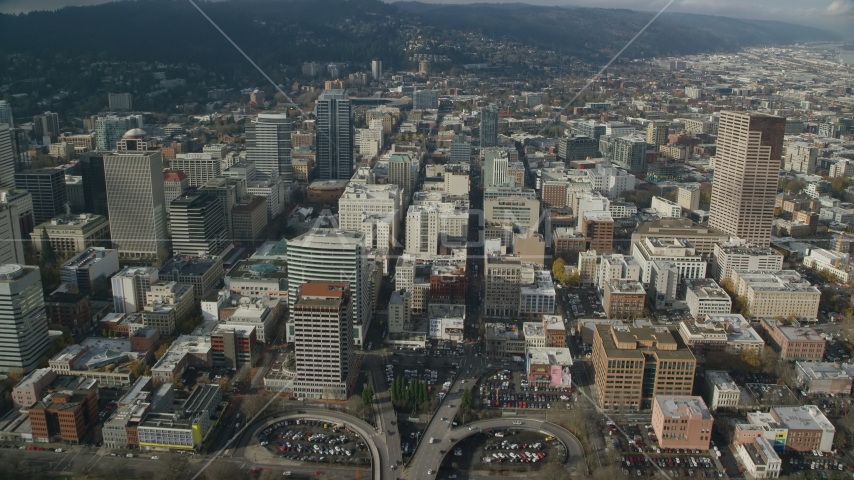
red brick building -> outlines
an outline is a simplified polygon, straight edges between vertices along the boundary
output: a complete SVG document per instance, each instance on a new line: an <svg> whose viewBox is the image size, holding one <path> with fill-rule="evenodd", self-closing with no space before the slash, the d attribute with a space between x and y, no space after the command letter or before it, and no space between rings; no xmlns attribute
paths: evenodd
<svg viewBox="0 0 854 480"><path fill-rule="evenodd" d="M98 421L98 397L97 382L93 380L85 380L77 384L82 377L61 377L67 381L65 386L54 386L45 398L31 406L28 412L34 439L46 441L61 441L79 444L81 440Z"/></svg>

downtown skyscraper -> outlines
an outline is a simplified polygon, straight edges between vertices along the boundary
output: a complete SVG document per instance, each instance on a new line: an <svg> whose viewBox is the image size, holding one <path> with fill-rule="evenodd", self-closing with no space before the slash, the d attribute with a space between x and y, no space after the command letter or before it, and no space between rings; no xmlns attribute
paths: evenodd
<svg viewBox="0 0 854 480"><path fill-rule="evenodd" d="M769 245L781 162L784 134L786 123L785 118L765 114L725 111L721 112L711 201L709 226L751 243Z"/></svg>
<svg viewBox="0 0 854 480"><path fill-rule="evenodd" d="M157 267L163 265L170 256L170 250L167 228L162 159L160 150L144 150L142 151L117 151L104 156L104 168L111 237L114 247L118 250L121 261L150 263Z"/></svg>
<svg viewBox="0 0 854 480"><path fill-rule="evenodd" d="M256 170L289 183L293 182L293 172L291 152L291 141L292 121L286 114L276 113L261 113L251 122L246 125L247 159L255 163Z"/></svg>
<svg viewBox="0 0 854 480"><path fill-rule="evenodd" d="M316 162L319 176L321 180L340 179L349 179L352 175L353 149L352 106L347 94L347 90L338 89L323 91L317 101L315 109L316 121Z"/></svg>
<svg viewBox="0 0 854 480"><path fill-rule="evenodd" d="M490 104L482 109L480 113L480 146L483 147L494 146L498 145L498 109L496 105Z"/></svg>

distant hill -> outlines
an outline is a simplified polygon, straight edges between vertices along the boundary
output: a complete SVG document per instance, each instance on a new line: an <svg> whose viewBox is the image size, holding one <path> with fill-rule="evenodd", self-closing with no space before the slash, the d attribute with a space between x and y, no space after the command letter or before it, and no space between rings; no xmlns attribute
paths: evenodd
<svg viewBox="0 0 854 480"><path fill-rule="evenodd" d="M491 4L485 3L461 5L433 4L418 2L396 2L393 6L419 15L425 24L443 28L477 30L487 35L525 43L530 43L590 59L612 55L618 51L653 17L653 13L619 9L535 6L524 4ZM663 13L625 53L626 57L641 57L694 54L701 52L731 51L750 46L780 44L837 39L836 34L815 28L774 21L744 20L725 17L680 13Z"/></svg>
<svg viewBox="0 0 854 480"><path fill-rule="evenodd" d="M415 2L387 3L377 0L237 0L221 2L197 2L260 66L297 68L302 62L314 60L349 61L365 64L372 58L382 58L390 65L405 67L403 36L416 15L424 25L446 30L473 30L492 36L546 47L591 60L611 56L651 18L652 13L610 9L547 7L513 4L440 5ZM250 68L236 50L185 0L136 0L18 15L0 15L0 53L30 53L40 58L81 58L84 62L102 60L185 62L234 71ZM634 57L732 50L747 46L834 39L834 35L814 28L774 22L675 13L662 15L625 55ZM458 63L465 58L466 52L457 50L450 53Z"/></svg>

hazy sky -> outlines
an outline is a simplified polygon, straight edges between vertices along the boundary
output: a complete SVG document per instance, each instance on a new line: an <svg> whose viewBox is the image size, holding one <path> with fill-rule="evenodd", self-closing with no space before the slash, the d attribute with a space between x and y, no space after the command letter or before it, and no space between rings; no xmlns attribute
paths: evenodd
<svg viewBox="0 0 854 480"><path fill-rule="evenodd" d="M675 0L667 11L686 12L748 18L774 19L818 26L850 33L854 28L854 0ZM608 8L612 7L627 8L637 10L658 10L666 4L667 0L490 0L483 3L526 3L544 5L567 5ZM91 5L105 3L113 0L0 0L0 13L17 13L35 10L51 10L71 5ZM421 0L433 3L478 3L471 0Z"/></svg>

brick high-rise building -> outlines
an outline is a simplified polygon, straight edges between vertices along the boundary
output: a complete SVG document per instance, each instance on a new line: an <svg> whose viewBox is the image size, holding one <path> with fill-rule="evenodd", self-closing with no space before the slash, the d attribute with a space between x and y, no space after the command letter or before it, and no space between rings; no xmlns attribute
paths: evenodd
<svg viewBox="0 0 854 480"><path fill-rule="evenodd" d="M346 399L352 389L355 380L356 372L352 327L350 316L352 312L350 290L347 283L310 282L302 284L299 289L298 298L293 306L294 342L297 376L293 388L294 393L302 397L332 399Z"/></svg>
<svg viewBox="0 0 854 480"><path fill-rule="evenodd" d="M725 111L721 113L715 165L715 178L712 191L709 226L752 243L769 245L770 239L786 122L784 118L762 114Z"/></svg>
<svg viewBox="0 0 854 480"><path fill-rule="evenodd" d="M693 387L696 359L687 347L681 343L672 330L662 326L642 327L595 325L594 331L592 360L600 407L607 411L628 412L651 408L653 397L660 395L690 395Z"/></svg>

